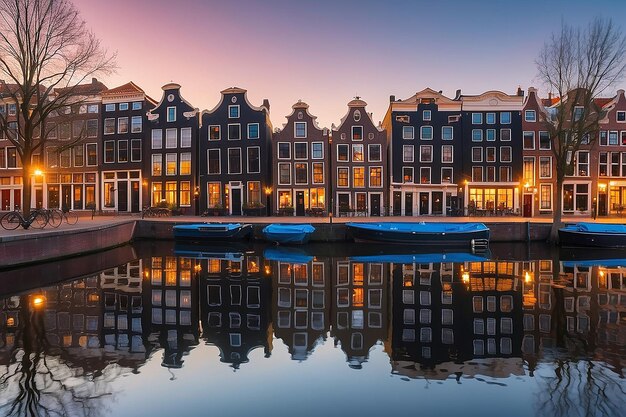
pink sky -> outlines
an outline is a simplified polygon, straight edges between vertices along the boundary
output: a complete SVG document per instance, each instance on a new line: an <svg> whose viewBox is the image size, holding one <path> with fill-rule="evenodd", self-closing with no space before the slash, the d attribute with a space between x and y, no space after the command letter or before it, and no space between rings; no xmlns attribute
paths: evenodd
<svg viewBox="0 0 626 417"><path fill-rule="evenodd" d="M532 85L538 87L534 60L544 41L563 19L571 24L585 24L598 8L588 2L570 0L510 2L492 1L472 2L451 0L433 1L325 1L307 2L280 0L226 2L214 0L110 0L104 1L74 0L89 28L93 30L106 48L118 53L118 72L101 80L111 88L132 80L156 100L160 99L162 85L172 81L181 84L183 97L201 110L213 108L219 102L219 91L231 86L246 87L251 104L260 105L264 98L270 99L273 127L281 127L295 102L300 99L307 102L323 128L338 123L347 111L347 102L358 94L366 101L376 123L383 119L391 94L404 99L428 86L452 98L459 87L467 95L494 89L513 94L519 85L525 90ZM612 16L626 16L626 2L604 1Z"/></svg>

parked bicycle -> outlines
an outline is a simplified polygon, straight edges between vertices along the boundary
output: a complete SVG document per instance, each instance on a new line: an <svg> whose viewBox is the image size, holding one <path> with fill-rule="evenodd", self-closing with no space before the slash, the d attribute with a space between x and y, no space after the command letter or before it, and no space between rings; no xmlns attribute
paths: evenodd
<svg viewBox="0 0 626 417"><path fill-rule="evenodd" d="M148 206L146 206L142 211L142 218L149 217L167 217L171 215L171 211L167 208Z"/></svg>
<svg viewBox="0 0 626 417"><path fill-rule="evenodd" d="M49 218L45 210L39 209L32 209L28 217L25 218L20 211L16 209L3 215L0 219L0 225L6 230L14 230L21 226L25 229L27 229L32 226L34 228L40 229L46 226Z"/></svg>
<svg viewBox="0 0 626 417"><path fill-rule="evenodd" d="M52 227L57 228L64 221L68 224L73 225L77 223L78 219L78 214L68 209L47 209L48 218L48 222Z"/></svg>

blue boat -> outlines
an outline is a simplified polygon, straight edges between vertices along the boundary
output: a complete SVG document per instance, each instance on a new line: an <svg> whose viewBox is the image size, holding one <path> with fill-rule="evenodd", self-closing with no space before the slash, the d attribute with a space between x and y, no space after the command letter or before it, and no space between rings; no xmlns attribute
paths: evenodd
<svg viewBox="0 0 626 417"><path fill-rule="evenodd" d="M398 243L414 245L434 245L450 247L456 246L458 247L471 246L476 242L481 242L485 247L488 242L490 230L482 223L422 222L374 222L370 223L345 223L355 241L370 242Z"/></svg>
<svg viewBox="0 0 626 417"><path fill-rule="evenodd" d="M198 241L213 240L239 240L251 237L253 229L251 224L229 223L197 223L195 224L188 224L174 225L173 230L175 239L189 239Z"/></svg>
<svg viewBox="0 0 626 417"><path fill-rule="evenodd" d="M198 259L215 259L233 261L239 261L243 260L246 253L253 252L252 247L248 244L241 241L231 242L216 242L212 244L203 244L187 240L176 242L174 248L174 254L177 256Z"/></svg>
<svg viewBox="0 0 626 417"><path fill-rule="evenodd" d="M262 232L266 240L281 244L303 244L307 243L311 235L316 230L311 224L270 224L263 229Z"/></svg>
<svg viewBox="0 0 626 417"><path fill-rule="evenodd" d="M626 225L620 224L588 223L581 222L564 227L559 229L559 241L562 246L579 246L592 247L615 248L621 248L626 247Z"/></svg>
<svg viewBox="0 0 626 417"><path fill-rule="evenodd" d="M276 261L288 263L292 263L305 264L313 260L314 256L310 255L305 251L298 248L290 247L283 247L279 246L277 247L269 247L264 250L263 255L266 260L272 261Z"/></svg>

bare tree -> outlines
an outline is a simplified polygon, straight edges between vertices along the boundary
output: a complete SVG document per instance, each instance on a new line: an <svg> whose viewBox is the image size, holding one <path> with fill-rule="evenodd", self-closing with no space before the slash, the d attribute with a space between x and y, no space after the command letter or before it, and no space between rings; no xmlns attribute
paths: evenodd
<svg viewBox="0 0 626 417"><path fill-rule="evenodd" d="M575 163L576 152L596 140L599 128L598 122L602 117L602 109L596 105L595 99L623 79L626 69L626 38L619 27L609 19L596 18L585 28L575 28L562 23L560 32L554 33L551 38L544 46L536 62L539 77L550 92L557 95L560 99L557 103L547 108L548 112L539 118L549 133L555 160L556 182L554 197L553 223L549 240L558 242L558 230L562 222L562 191L565 177L572 174Z"/></svg>
<svg viewBox="0 0 626 417"><path fill-rule="evenodd" d="M0 99L15 103L17 108L14 122L8 114L0 113L0 130L16 148L22 167L23 186L22 208L28 215L31 199L32 160L33 154L41 154L52 130L45 120L62 113L61 110L85 99L77 89L78 85L96 75L110 73L115 67L115 56L103 49L94 34L86 28L85 23L70 0L0 0L0 78L5 78L0 83Z"/></svg>

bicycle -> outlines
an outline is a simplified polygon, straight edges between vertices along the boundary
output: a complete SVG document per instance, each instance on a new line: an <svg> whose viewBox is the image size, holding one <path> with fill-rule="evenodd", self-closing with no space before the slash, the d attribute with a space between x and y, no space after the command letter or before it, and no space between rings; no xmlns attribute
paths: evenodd
<svg viewBox="0 0 626 417"><path fill-rule="evenodd" d="M49 218L45 211L40 209L32 209L29 216L25 218L20 211L16 209L3 215L0 219L0 225L6 230L14 230L21 226L25 229L27 229L31 226L34 228L41 229L47 225Z"/></svg>
<svg viewBox="0 0 626 417"><path fill-rule="evenodd" d="M55 209L57 208L48 210L52 227L57 227L64 221L70 225L75 225L78 221L78 214L68 209Z"/></svg>
<svg viewBox="0 0 626 417"><path fill-rule="evenodd" d="M142 211L141 219L142 217L142 219L146 217L167 217L171 215L171 211L167 208L166 208L147 206Z"/></svg>

